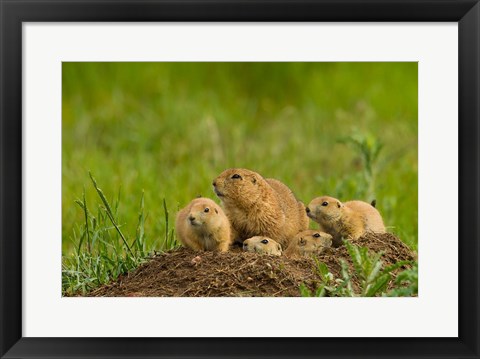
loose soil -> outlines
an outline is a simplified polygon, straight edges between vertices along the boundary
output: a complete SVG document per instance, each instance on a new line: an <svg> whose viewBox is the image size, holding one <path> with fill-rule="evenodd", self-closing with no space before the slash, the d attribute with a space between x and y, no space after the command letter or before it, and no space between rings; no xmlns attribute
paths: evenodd
<svg viewBox="0 0 480 359"><path fill-rule="evenodd" d="M116 297L161 297L165 296L212 297L234 296L239 297L251 296L286 297L300 296L299 286L303 283L312 290L318 287L319 281L314 258L291 258L247 253L236 250L224 253L206 252L196 252L183 247L156 255L134 271L119 277L116 281L93 290L87 296ZM375 252L384 251L382 258L385 266L406 260L416 260L416 255L402 241L392 234L371 234L357 240L355 244L366 247ZM318 260L325 263L335 277L340 277L340 259L344 259L353 269L346 247L331 248L325 253L317 256ZM358 288L358 279L354 277L352 281L354 288ZM394 280L388 285L391 289Z"/></svg>

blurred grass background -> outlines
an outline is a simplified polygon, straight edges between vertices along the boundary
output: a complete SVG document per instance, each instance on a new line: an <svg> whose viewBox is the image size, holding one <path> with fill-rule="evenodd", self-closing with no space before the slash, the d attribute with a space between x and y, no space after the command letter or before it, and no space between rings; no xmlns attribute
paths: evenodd
<svg viewBox="0 0 480 359"><path fill-rule="evenodd" d="M68 63L62 63L62 255L69 255L74 249L73 242L85 221L85 213L74 201L82 198L85 188L85 200L93 210L101 203L88 175L90 170L108 199L120 197L116 214L121 229L127 238L135 238L143 190L145 211L144 236L147 248L158 249L164 246L166 225L163 203L164 198L173 222L176 211L199 194L218 201L211 188L212 179L228 167L244 167L283 181L306 203L316 196L327 194L343 200L358 199L370 201L374 198L387 226L413 249L417 249L417 107L417 63ZM382 147L375 162L373 179L365 175L365 153L351 145L353 139L371 149Z"/></svg>

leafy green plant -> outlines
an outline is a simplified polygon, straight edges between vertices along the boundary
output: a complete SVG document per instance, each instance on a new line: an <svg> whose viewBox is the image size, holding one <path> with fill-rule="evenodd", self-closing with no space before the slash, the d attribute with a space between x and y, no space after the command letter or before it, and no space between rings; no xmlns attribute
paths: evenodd
<svg viewBox="0 0 480 359"><path fill-rule="evenodd" d="M341 270L341 277L336 279L325 264L315 259L317 264L317 270L321 283L314 292L310 291L304 283L300 287L300 294L303 296L312 296L321 297L326 296L359 297L370 297L382 295L395 296L402 296L414 295L418 290L418 286L417 282L413 283L417 272L417 267L413 265L412 269L405 270L398 274L395 280L395 284L404 286L395 290L385 293L389 282L393 279L392 272L405 265L410 264L410 261L400 261L390 266L384 267L381 258L382 252L370 254L367 248L354 245L345 240L349 256L352 261L354 270L351 271L346 261L342 259L340 260ZM359 282L359 290L355 290L351 280L354 276ZM404 284L412 284L407 286Z"/></svg>
<svg viewBox="0 0 480 359"><path fill-rule="evenodd" d="M392 278L391 272L409 263L408 261L400 261L390 266L383 268L383 261L380 259L384 252L375 253L370 255L367 248L356 246L345 240L345 245L352 260L356 275L360 281L361 292L360 295L368 297L373 296L384 291Z"/></svg>
<svg viewBox="0 0 480 359"><path fill-rule="evenodd" d="M339 142L349 145L360 155L363 165L363 174L366 191L365 196L370 200L376 199L376 184L379 166L378 165L378 161L384 144L376 137L370 134L356 133L347 137L340 139Z"/></svg>
<svg viewBox="0 0 480 359"><path fill-rule="evenodd" d="M348 264L343 260L340 261L341 267L342 278L335 279L333 275L325 264L316 260L317 266L317 273L321 279L321 283L314 292L310 291L303 282L300 286L300 292L302 297L320 297L331 296L348 297L355 296L351 281L351 275L348 270Z"/></svg>
<svg viewBox="0 0 480 359"><path fill-rule="evenodd" d="M398 287L393 289L384 295L391 297L406 296L411 296L418 295L418 263L414 263L411 269L406 270L399 273L395 279L395 283Z"/></svg>

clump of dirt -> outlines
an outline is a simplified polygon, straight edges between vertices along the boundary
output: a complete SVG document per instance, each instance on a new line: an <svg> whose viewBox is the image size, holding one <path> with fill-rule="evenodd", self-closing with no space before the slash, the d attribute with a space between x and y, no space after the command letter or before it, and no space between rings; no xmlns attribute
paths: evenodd
<svg viewBox="0 0 480 359"><path fill-rule="evenodd" d="M289 258L234 251L224 253L208 252L196 252L184 247L157 255L135 270L120 277L114 282L97 288L87 295L92 296L114 297L118 296L135 297L158 296L222 297L227 296L267 296L271 297L280 296L286 297L300 296L299 286L303 283L313 291L318 285L319 279L314 258ZM382 258L384 265L390 265L400 261L416 259L416 255L394 235L388 234L371 234L357 240L355 244L366 247L375 252L384 251ZM346 247L331 248L324 254L317 256L318 261L324 262L335 277L340 277L340 259L344 259L353 269ZM353 277L353 286L358 288L358 279Z"/></svg>

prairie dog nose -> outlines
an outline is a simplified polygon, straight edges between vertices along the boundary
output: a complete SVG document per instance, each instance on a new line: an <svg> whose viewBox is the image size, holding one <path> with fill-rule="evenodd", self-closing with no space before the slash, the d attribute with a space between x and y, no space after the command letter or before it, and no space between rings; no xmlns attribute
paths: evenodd
<svg viewBox="0 0 480 359"><path fill-rule="evenodd" d="M216 186L216 182L214 180L212 184L215 188Z"/></svg>
<svg viewBox="0 0 480 359"><path fill-rule="evenodd" d="M309 207L306 207L306 213L310 213L310 211Z"/></svg>
<svg viewBox="0 0 480 359"><path fill-rule="evenodd" d="M195 219L195 217L194 217L191 215L188 217L191 222L193 222Z"/></svg>

